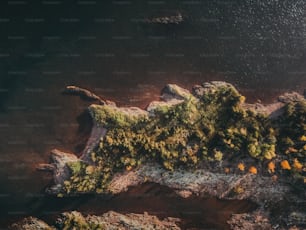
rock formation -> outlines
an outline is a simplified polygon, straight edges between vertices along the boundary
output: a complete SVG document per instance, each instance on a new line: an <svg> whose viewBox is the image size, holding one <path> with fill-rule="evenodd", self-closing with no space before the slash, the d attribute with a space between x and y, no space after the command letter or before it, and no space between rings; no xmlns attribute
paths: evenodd
<svg viewBox="0 0 306 230"><path fill-rule="evenodd" d="M213 196L223 199L249 199L257 203L259 207L256 212L242 215L234 215L228 224L234 229L265 229L279 225L284 228L288 226L305 226L305 207L296 206L305 202L305 195L306 109L305 97L295 93L282 95L273 105L245 104L244 99L232 85L222 82L211 82L194 87L192 93L175 85L168 84L162 92L162 101L152 102L145 111L138 108L121 108L112 103L100 105L90 105L89 111L94 121L94 127L87 146L80 157L55 150L51 152L52 160L51 165L40 165L40 169L53 170L55 184L48 192L61 196L70 194L91 192L117 194L127 190L129 186L140 184L146 182L154 182L170 187L183 197L192 195L203 196ZM272 210L275 205L283 204L279 216L273 216Z"/></svg>

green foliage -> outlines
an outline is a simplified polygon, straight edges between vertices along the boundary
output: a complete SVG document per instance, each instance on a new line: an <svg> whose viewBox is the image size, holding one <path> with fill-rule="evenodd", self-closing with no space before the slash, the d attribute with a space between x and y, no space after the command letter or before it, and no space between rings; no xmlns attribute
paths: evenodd
<svg viewBox="0 0 306 230"><path fill-rule="evenodd" d="M78 162L71 162L67 163L67 165L70 170L70 176L69 180L64 181L64 189L66 193L76 192L81 193L97 192L98 194L101 189L103 190L105 185L109 178L109 169L107 168L103 168L100 166L96 166L88 165L81 161L76 161Z"/></svg>
<svg viewBox="0 0 306 230"><path fill-rule="evenodd" d="M73 175L74 174L79 174L81 171L84 165L83 166L83 162L79 161L76 161L72 162L68 162L67 165L71 171Z"/></svg>
<svg viewBox="0 0 306 230"><path fill-rule="evenodd" d="M278 118L274 123L277 128L278 138L280 140L278 144L279 150L285 153L289 154L293 154L300 158L304 158L306 155L306 147L305 149L306 142L305 138L306 134L306 104L305 99L304 101L294 102L289 103L285 106L283 115Z"/></svg>
<svg viewBox="0 0 306 230"><path fill-rule="evenodd" d="M276 140L275 133L270 120L262 115L258 114L248 111L246 111L242 117L238 120L231 124L225 129L218 133L220 138L221 138L225 148L227 151L241 155L242 154L248 154L252 157L259 159L272 159L275 155L275 148Z"/></svg>
<svg viewBox="0 0 306 230"><path fill-rule="evenodd" d="M92 106L93 114L95 120L104 127L106 128L123 127L127 127L131 125L131 124L135 122L134 118L127 113L125 113L121 111L116 107L111 105L105 105L103 106Z"/></svg>
<svg viewBox="0 0 306 230"><path fill-rule="evenodd" d="M293 165L296 165L298 161L302 167L306 165L306 100L302 101L296 102L291 102L286 105L284 109L284 113L274 121L274 126L276 127L277 139L277 150L283 155L283 159L285 159ZM305 179L305 171L296 169L292 172L295 178L303 177L303 175Z"/></svg>
<svg viewBox="0 0 306 230"><path fill-rule="evenodd" d="M91 221L91 219L86 219L81 213L74 211L72 212L66 212L62 214L61 218L57 221L57 225L60 229L67 230L92 230L97 229L101 230L106 229L104 225L101 223L97 223L97 221Z"/></svg>
<svg viewBox="0 0 306 230"><path fill-rule="evenodd" d="M60 224L60 228L64 230L77 229L84 230L88 230L90 229L88 224L83 216L79 213L75 212L70 212L72 213L65 213L63 214L61 219L61 223L58 223L59 226Z"/></svg>

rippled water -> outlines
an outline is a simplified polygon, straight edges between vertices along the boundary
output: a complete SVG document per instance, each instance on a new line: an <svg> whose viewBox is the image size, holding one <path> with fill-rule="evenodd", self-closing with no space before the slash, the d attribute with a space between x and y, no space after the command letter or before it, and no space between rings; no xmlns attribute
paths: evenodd
<svg viewBox="0 0 306 230"><path fill-rule="evenodd" d="M33 197L41 197L44 189L51 181L51 175L43 174L35 171L35 163L48 161L50 149L56 148L77 153L81 151L90 130L89 118L81 114L89 104L75 97L64 96L60 92L64 86L73 84L90 89L102 97L116 101L120 105L136 105L144 108L150 100L158 100L160 90L166 83L176 83L189 89L195 84L212 80L224 80L234 84L246 95L249 101L271 102L278 95L286 91L295 90L301 92L306 87L305 44L305 1L266 0L266 1L247 0L245 1L111 1L106 3L101 1L44 1L33 3L29 1L5 1L1 3L0 26L1 33L0 44L0 188L1 223L28 214ZM143 18L175 14L179 10L187 20L179 25L148 25L141 22ZM44 205L42 198L40 205Z"/></svg>

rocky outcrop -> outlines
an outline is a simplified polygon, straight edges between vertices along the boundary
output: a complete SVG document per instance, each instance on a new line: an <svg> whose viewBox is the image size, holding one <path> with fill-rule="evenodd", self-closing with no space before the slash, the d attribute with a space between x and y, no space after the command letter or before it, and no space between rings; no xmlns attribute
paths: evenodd
<svg viewBox="0 0 306 230"><path fill-rule="evenodd" d="M293 92L291 93L286 93L278 97L277 101L273 103L266 105L265 105L258 103L252 104L246 103L242 106L247 109L250 109L256 112L257 113L265 114L269 116L270 118L274 119L279 116L283 113L283 109L284 105L290 102L296 102L304 100L304 97L298 93L297 92Z"/></svg>
<svg viewBox="0 0 306 230"><path fill-rule="evenodd" d="M253 212L255 213L239 214L234 214L228 222L228 225L229 223L231 229L236 230L242 230L246 229L251 230L258 230L256 229L264 230L268 230L272 229L272 226L270 222L268 217L263 213L259 212Z"/></svg>
<svg viewBox="0 0 306 230"><path fill-rule="evenodd" d="M39 164L37 167L38 170L52 171L53 173L54 185L47 189L47 193L56 194L60 192L62 188L62 186L65 180L67 180L70 176L70 172L67 166L67 163L72 162L76 162L80 160L77 156L73 154L60 151L60 150L55 149L51 151L51 163L49 164Z"/></svg>
<svg viewBox="0 0 306 230"><path fill-rule="evenodd" d="M289 214L286 218L272 224L270 220L271 218L269 215L262 210L259 210L251 213L237 214L233 214L232 217L226 222L230 225L230 229L235 230L242 230L246 229L255 230L259 229L262 230L268 230L272 229L287 230L287 229L292 230L300 230L305 229L306 223L306 218L305 213L293 212ZM285 222L286 224L285 226L281 226L281 222ZM300 227L296 226L299 225Z"/></svg>
<svg viewBox="0 0 306 230"><path fill-rule="evenodd" d="M180 196L187 197L192 195L203 196L213 196L222 199L248 199L260 204L268 200L272 202L276 203L284 199L285 195L289 193L291 189L288 185L274 181L271 177L267 177L250 174L230 174L211 172L199 169L191 171L185 170L177 170L173 172L170 172L159 166L154 164L141 166L138 170L116 174L111 181L108 188L111 193L116 194L126 191L129 186L133 186L147 182L152 182L167 186L175 190ZM237 187L241 188L239 192L237 191ZM297 196L294 200L299 200Z"/></svg>
<svg viewBox="0 0 306 230"><path fill-rule="evenodd" d="M83 88L77 87L79 86L68 86L63 90L63 94L67 94L79 96L83 99L92 101L96 101L100 104L104 105L105 104L113 104L115 103L107 100L104 100L100 97L88 90Z"/></svg>
<svg viewBox="0 0 306 230"><path fill-rule="evenodd" d="M157 17L148 18L144 20L145 23L152 24L162 24L166 25L170 24L179 24L183 22L184 22L185 19L182 14L178 12L177 14L173 15Z"/></svg>
<svg viewBox="0 0 306 230"><path fill-rule="evenodd" d="M295 219L290 214L295 204L304 202L306 196L305 191L297 193L293 191L290 179L284 177L277 179L277 176L273 177L266 170L266 174L261 174L256 172L244 173L240 171L233 173L226 172L221 170L212 170L204 164L198 169L183 169L177 168L172 172L157 164L149 161L135 168L129 167L114 174L106 187L106 191L112 194L117 194L127 190L129 186L133 186L141 184L145 182L152 182L167 186L173 189L182 197L188 197L192 195L201 196L207 195L217 197L221 199L249 199L255 202L259 205L260 214L249 214L233 216L229 223L233 229L256 229L259 225L264 229L269 227L274 224L282 218L287 220L286 224ZM270 105L254 104L248 104L243 102L243 98L232 85L224 82L213 81L199 86L195 86L191 92L176 85L170 84L163 89L161 97L163 101L152 102L145 110L137 108L120 108L113 104L105 104L101 112L103 116L110 116L114 115L113 119L115 124L120 124L120 127L126 127L127 119L133 120L142 117L149 118L153 116L157 108L161 109L173 106L181 103L187 98L193 102L197 102L201 100L205 100L206 95L213 95L213 92L223 89L231 89L224 93L233 93L235 101L238 97L242 107L249 110L253 110L256 113L265 114L271 118L275 118L279 116L283 113L283 109L286 103L304 100L303 96L296 93L287 94L280 96L278 101ZM91 135L80 159L74 155L55 150L51 153L52 162L50 166L45 164L40 165L40 169L44 169L53 170L55 185L47 191L51 193L57 193L61 191L64 181L69 178L70 172L67 167L67 162L83 161L92 166L95 164L91 159L91 153L99 143L100 139L103 138L107 130L98 122L100 114L95 112L102 105L90 105L89 111L94 121L94 126ZM289 208L280 215L279 218L270 219L271 210L273 206L285 200L288 204ZM299 219L303 219L305 215L305 210L301 210L301 214ZM238 168L235 164L232 168ZM117 219L124 218L116 216ZM279 163L279 159L275 159ZM286 175L285 171L282 175ZM137 219L135 215L133 218Z"/></svg>
<svg viewBox="0 0 306 230"><path fill-rule="evenodd" d="M43 221L38 219L34 217L27 217L29 218L24 218L24 219L16 223L12 224L9 228L9 229L14 230L56 230L56 228L54 227L49 226L48 224Z"/></svg>
<svg viewBox="0 0 306 230"><path fill-rule="evenodd" d="M81 157L80 155L80 159L86 162L93 163L90 157L90 154L98 144L101 138L106 135L107 130L103 127L100 126L94 122L91 132L90 136L87 141L86 146L83 151Z"/></svg>
<svg viewBox="0 0 306 230"><path fill-rule="evenodd" d="M136 229L159 230L178 230L181 228L176 224L181 221L176 218L171 218L171 217L161 220L154 216L147 214L149 213L139 214L121 214L116 212L110 211L100 216L91 215L85 216L78 212L74 211L63 213L56 221L55 226L50 226L44 222L36 218L30 217L26 218L19 222L12 225L9 229L16 230L44 230L67 229L75 229L90 230L94 229L113 230L127 230Z"/></svg>
<svg viewBox="0 0 306 230"><path fill-rule="evenodd" d="M174 229L172 230L180 229L175 222L179 222L179 219L175 218L167 218L163 220L158 219L156 216L149 215L148 213L140 214L132 214L134 213L124 215L116 212L111 211L99 216L90 215L85 218L81 213L77 212L63 213L61 217L57 219L57 224L61 229L70 225L73 226L82 225L86 227L83 229L92 229L92 227L99 227L103 229L138 229L161 229L159 230Z"/></svg>

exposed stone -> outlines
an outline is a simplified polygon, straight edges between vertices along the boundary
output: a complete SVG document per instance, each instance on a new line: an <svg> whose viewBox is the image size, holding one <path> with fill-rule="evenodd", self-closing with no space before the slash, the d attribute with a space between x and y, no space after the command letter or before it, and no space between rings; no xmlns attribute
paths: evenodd
<svg viewBox="0 0 306 230"><path fill-rule="evenodd" d="M260 212L253 212L255 213L241 214L233 214L231 218L228 222L228 225L229 223L231 229L236 230L246 230L244 229L252 230L256 230L260 229L261 230L268 230L272 229L272 226L268 218L264 213Z"/></svg>
<svg viewBox="0 0 306 230"><path fill-rule="evenodd" d="M99 103L103 105L106 104L114 104L114 102L108 101L106 101L100 98L100 97L86 89L75 86L67 86L63 92L64 94L68 94L77 95L87 100L98 101Z"/></svg>
<svg viewBox="0 0 306 230"><path fill-rule="evenodd" d="M35 168L38 170L45 171L49 171L53 172L55 170L55 166L53 164L49 164L41 163Z"/></svg>
<svg viewBox="0 0 306 230"><path fill-rule="evenodd" d="M154 24L166 24L164 25L171 24L178 24L182 23L185 19L181 13L178 13L174 15L165 16L161 17L157 17L149 18L144 20L145 23Z"/></svg>
<svg viewBox="0 0 306 230"><path fill-rule="evenodd" d="M98 223L103 223L106 230L110 230L121 229L128 229L126 230L135 229L150 229L167 230L169 229L176 230L180 229L176 223L180 222L180 219L176 218L172 218L170 217L163 220L158 219L156 216L149 215L148 213L140 214L127 214L125 215L111 211L104 214L100 217L92 216L87 218L88 221L94 221Z"/></svg>
<svg viewBox="0 0 306 230"><path fill-rule="evenodd" d="M80 213L76 211L66 212L60 215L55 224L56 227L50 226L44 222L36 218L32 217L26 218L21 221L14 224L9 229L16 230L44 230L67 229L78 229L89 230L93 229L114 230L130 230L134 229L159 230L178 230L181 228L176 224L180 222L180 219L174 218L169 217L161 220L155 216L149 214L145 212L144 214L121 214L116 212L110 211L99 216L92 215L84 216Z"/></svg>
<svg viewBox="0 0 306 230"><path fill-rule="evenodd" d="M90 154L93 150L98 144L100 140L103 136L105 136L107 130L104 128L100 126L94 121L90 136L87 141L86 146L84 149L80 158L81 159L86 162L92 163L92 161L90 155Z"/></svg>
<svg viewBox="0 0 306 230"><path fill-rule="evenodd" d="M168 84L163 88L161 97L164 101L168 102L167 101L174 99L182 100L187 98L192 97L192 95L188 90L178 86L179 85L172 84Z"/></svg>
<svg viewBox="0 0 306 230"><path fill-rule="evenodd" d="M34 217L28 217L16 223L12 224L13 225L9 227L9 229L14 230L55 230L56 228L50 226L46 223L45 222Z"/></svg>
<svg viewBox="0 0 306 230"><path fill-rule="evenodd" d="M47 189L47 193L55 194L61 191L62 185L64 181L70 177L70 172L67 166L68 161L69 162L74 162L79 161L79 158L75 155L70 153L66 153L56 149L51 150L51 166L41 165L41 163L38 167L38 169L42 170L43 169L49 170L48 171L52 169L53 173L53 177L55 185Z"/></svg>
<svg viewBox="0 0 306 230"><path fill-rule="evenodd" d="M302 95L296 92L292 92L290 93L286 93L278 97L278 101L283 102L281 103L297 102L302 100L305 98Z"/></svg>
<svg viewBox="0 0 306 230"><path fill-rule="evenodd" d="M149 104L146 109L149 112L150 116L154 116L154 110L161 107L170 107L181 103L187 98L193 97L193 96L189 91L174 84L168 84L163 88L161 98L163 100L159 101L154 101Z"/></svg>
<svg viewBox="0 0 306 230"><path fill-rule="evenodd" d="M267 200L275 202L275 203L283 199L286 194L290 191L290 186L276 182L275 182L269 177L250 174L238 175L240 174L233 174L215 173L199 169L194 171L182 170L177 170L173 172L168 171L156 164L148 164L139 168L138 170L116 174L111 181L108 188L111 193L116 194L128 190L128 186L133 186L147 182L152 182L167 186L175 190L180 195L184 197L192 195L204 196L207 195L217 197L221 199L249 199L257 203L263 203ZM243 187L244 192L238 193L233 192L233 190L237 185Z"/></svg>

